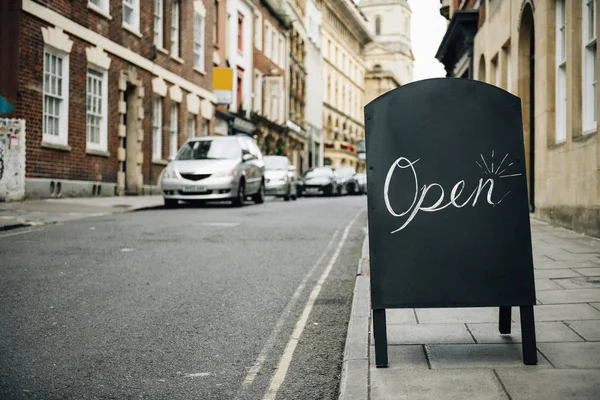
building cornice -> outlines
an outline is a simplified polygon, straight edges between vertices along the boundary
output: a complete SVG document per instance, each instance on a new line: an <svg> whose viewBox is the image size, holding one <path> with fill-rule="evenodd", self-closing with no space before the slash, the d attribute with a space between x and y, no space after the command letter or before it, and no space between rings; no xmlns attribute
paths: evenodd
<svg viewBox="0 0 600 400"><path fill-rule="evenodd" d="M360 10L352 0L326 0L329 7L340 16L340 19L346 23L350 31L357 36L362 45L373 41L374 37L366 27L367 20L366 16Z"/></svg>

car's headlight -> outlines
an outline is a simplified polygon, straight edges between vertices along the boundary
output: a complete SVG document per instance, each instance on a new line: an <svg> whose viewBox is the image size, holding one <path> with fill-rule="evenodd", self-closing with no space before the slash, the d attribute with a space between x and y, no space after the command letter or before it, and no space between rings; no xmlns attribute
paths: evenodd
<svg viewBox="0 0 600 400"><path fill-rule="evenodd" d="M213 177L227 177L234 176L235 174L235 170L221 170L223 171L218 171L212 174Z"/></svg>
<svg viewBox="0 0 600 400"><path fill-rule="evenodd" d="M165 179L171 179L176 178L176 174L173 167L170 165L169 165L163 170L162 174L162 178Z"/></svg>

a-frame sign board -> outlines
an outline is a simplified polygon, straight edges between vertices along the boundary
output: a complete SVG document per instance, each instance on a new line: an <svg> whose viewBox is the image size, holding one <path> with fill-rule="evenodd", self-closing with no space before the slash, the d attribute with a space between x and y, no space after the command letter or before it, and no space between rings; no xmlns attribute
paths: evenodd
<svg viewBox="0 0 600 400"><path fill-rule="evenodd" d="M442 78L415 82L388 92L365 106L371 289L377 367L388 365L385 308L499 307L499 333L510 333L511 306L520 306L524 364L537 364L533 310L535 295L526 169L520 99L499 88L473 80Z"/></svg>

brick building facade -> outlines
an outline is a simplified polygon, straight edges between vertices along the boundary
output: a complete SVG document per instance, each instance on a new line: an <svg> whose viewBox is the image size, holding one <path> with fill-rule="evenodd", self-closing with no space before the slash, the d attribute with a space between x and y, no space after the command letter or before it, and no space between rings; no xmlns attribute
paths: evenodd
<svg viewBox="0 0 600 400"><path fill-rule="evenodd" d="M16 107L8 117L25 119L27 124L26 171L26 197L80 196L151 193L167 160L188 137L208 134L211 130L215 100L211 90L213 47L214 2L209 0L10 0L0 5L1 72L0 93Z"/></svg>

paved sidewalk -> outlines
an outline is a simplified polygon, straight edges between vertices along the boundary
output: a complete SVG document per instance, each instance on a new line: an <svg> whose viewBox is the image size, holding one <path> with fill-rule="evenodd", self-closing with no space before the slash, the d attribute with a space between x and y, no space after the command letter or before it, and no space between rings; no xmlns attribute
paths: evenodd
<svg viewBox="0 0 600 400"><path fill-rule="evenodd" d="M419 309L387 310L388 368L376 368L373 361L374 350L371 330L368 258L368 244L366 239L356 285L344 359L340 399L362 400L437 399L443 400L460 399L529 399L533 400L600 399L600 241L531 219L537 297L538 305L534 308L535 314L538 356L538 366L525 366L522 362L521 344L518 307L513 308L512 335L499 335L498 330L498 308Z"/></svg>
<svg viewBox="0 0 600 400"><path fill-rule="evenodd" d="M122 197L65 198L61 199L29 200L21 202L14 202L0 203L0 231L32 226L42 225L89 217L120 213L161 206L163 202L162 196L125 196Z"/></svg>

